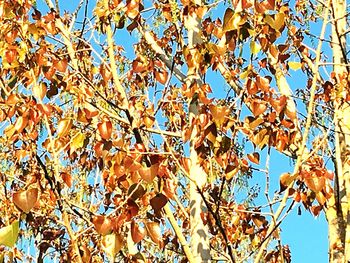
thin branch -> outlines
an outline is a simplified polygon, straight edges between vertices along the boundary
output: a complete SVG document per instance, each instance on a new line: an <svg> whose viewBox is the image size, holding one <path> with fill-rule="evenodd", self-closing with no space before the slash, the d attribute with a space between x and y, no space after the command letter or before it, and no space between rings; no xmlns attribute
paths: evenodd
<svg viewBox="0 0 350 263"><path fill-rule="evenodd" d="M167 217L179 241L182 246L188 261L188 262L193 263L195 263L196 262L187 243L186 239L183 234L182 231L177 224L177 222L169 206L169 204L167 204L164 206L164 210Z"/></svg>
<svg viewBox="0 0 350 263"><path fill-rule="evenodd" d="M279 206L275 214L275 218L278 219L283 211L286 205L289 195L289 189L291 189L298 174L300 168L302 164L308 136L311 124L314 108L315 93L316 91L318 75L319 75L318 69L320 61L321 51L322 45L322 41L319 41L316 55L314 71L314 76L312 80L312 84L310 90L310 97L309 104L307 110L308 114L305 126L305 130L303 134L302 141L300 148L298 152L298 156L293 175L294 180L289 185L285 191L282 201ZM328 0L326 9L323 16L324 18L320 36L323 38L325 34L327 22L331 1L332 0ZM254 261L255 263L259 263L268 244L270 238L267 238L262 244ZM270 236L275 230L276 225L273 221L269 227L267 231L267 236Z"/></svg>

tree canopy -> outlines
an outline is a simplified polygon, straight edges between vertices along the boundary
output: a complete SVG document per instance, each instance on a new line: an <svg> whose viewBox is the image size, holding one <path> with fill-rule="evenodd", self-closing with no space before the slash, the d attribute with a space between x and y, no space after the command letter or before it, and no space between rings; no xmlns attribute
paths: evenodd
<svg viewBox="0 0 350 263"><path fill-rule="evenodd" d="M329 228L329 262L347 262L350 258L350 175L349 150L350 144L349 71L347 46L348 8L344 0L325 1L241 0L234 1L168 0L147 1L135 0L95 0L66 1L0 0L0 125L0 160L0 261L51 262L217 262L292 262L291 250L281 237L281 223L293 211L302 209L316 217L321 213L325 214ZM279 166L282 160L288 160L293 169L279 168L280 174L272 174L270 166Z"/></svg>

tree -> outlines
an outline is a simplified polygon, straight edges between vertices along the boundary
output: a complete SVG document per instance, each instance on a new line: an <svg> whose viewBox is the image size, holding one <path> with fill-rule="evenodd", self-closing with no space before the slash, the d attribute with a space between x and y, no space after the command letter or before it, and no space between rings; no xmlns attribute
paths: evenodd
<svg viewBox="0 0 350 263"><path fill-rule="evenodd" d="M350 259L349 171L349 71L346 42L348 13L345 1L298 1L294 3L279 0L249 1L231 1L171 0L163 1L117 0L81 1L73 7L64 6L65 1L2 0L0 4L1 39L0 44L0 88L1 156L0 261L13 259L26 261L119 262L209 262L220 261L291 262L291 251L281 238L280 229L282 221L300 205L315 216L325 212L329 227L329 262L346 262ZM283 158L290 160L294 171L282 170L276 186L269 168ZM263 177L258 188L249 183L258 176ZM277 162L269 157L278 153Z"/></svg>

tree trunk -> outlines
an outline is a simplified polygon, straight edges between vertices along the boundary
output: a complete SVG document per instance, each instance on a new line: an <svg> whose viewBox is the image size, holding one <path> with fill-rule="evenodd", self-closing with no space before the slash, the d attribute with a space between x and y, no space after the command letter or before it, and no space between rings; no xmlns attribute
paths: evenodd
<svg viewBox="0 0 350 263"><path fill-rule="evenodd" d="M199 136L199 130L196 123L199 107L197 94L196 93L189 104L189 120L193 128L190 141L190 159L191 163L190 170L190 220L191 240L190 243L193 256L196 262L210 262L210 251L208 227L204 223L202 219L202 215L207 212L207 209L201 195L198 191L198 187L201 190L207 181L208 175L201 166L200 161L195 145L196 138ZM195 11L188 14L187 21L185 24L188 34L188 47L191 52L196 50L196 46L202 44L201 33L201 19L197 16ZM186 80L187 89L188 88L195 83L200 87L203 83L202 83L198 69L199 68L195 66L188 69L188 74ZM197 0L193 3L200 7L202 4L201 0Z"/></svg>
<svg viewBox="0 0 350 263"><path fill-rule="evenodd" d="M347 94L349 88L348 69L345 65L347 63L346 54L346 37L344 33L346 30L346 0L336 0L332 2L332 12L333 16L332 29L332 45L334 68L334 72L336 76L336 99L334 104L335 110L334 114L335 132L335 159L336 173L334 185L334 194L327 205L326 217L328 221L329 229L329 262L339 263L348 262L350 259L350 218L348 201L350 201L350 109L349 102L346 101Z"/></svg>

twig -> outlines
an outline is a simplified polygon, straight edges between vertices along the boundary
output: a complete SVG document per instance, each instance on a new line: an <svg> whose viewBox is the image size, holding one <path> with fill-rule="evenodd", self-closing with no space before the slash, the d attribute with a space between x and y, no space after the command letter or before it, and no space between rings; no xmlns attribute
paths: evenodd
<svg viewBox="0 0 350 263"><path fill-rule="evenodd" d="M280 216L286 205L289 194L289 189L291 189L298 174L298 172L303 160L304 151L306 147L306 144L311 124L313 112L315 96L316 86L319 72L318 71L320 60L322 44L322 41L319 41L316 55L314 71L314 76L312 80L312 84L310 90L310 97L309 104L307 110L308 114L305 126L305 130L303 134L302 141L300 148L298 152L298 156L293 175L294 180L290 183L286 190L282 200L275 214L275 218L278 219ZM322 39L325 33L327 22L328 15L330 6L331 0L328 0L326 9L324 15L324 19L320 35ZM267 246L269 242L269 237L262 244L254 261L255 263L259 263ZM270 236L274 232L276 225L273 221L269 227L267 231L267 236Z"/></svg>

